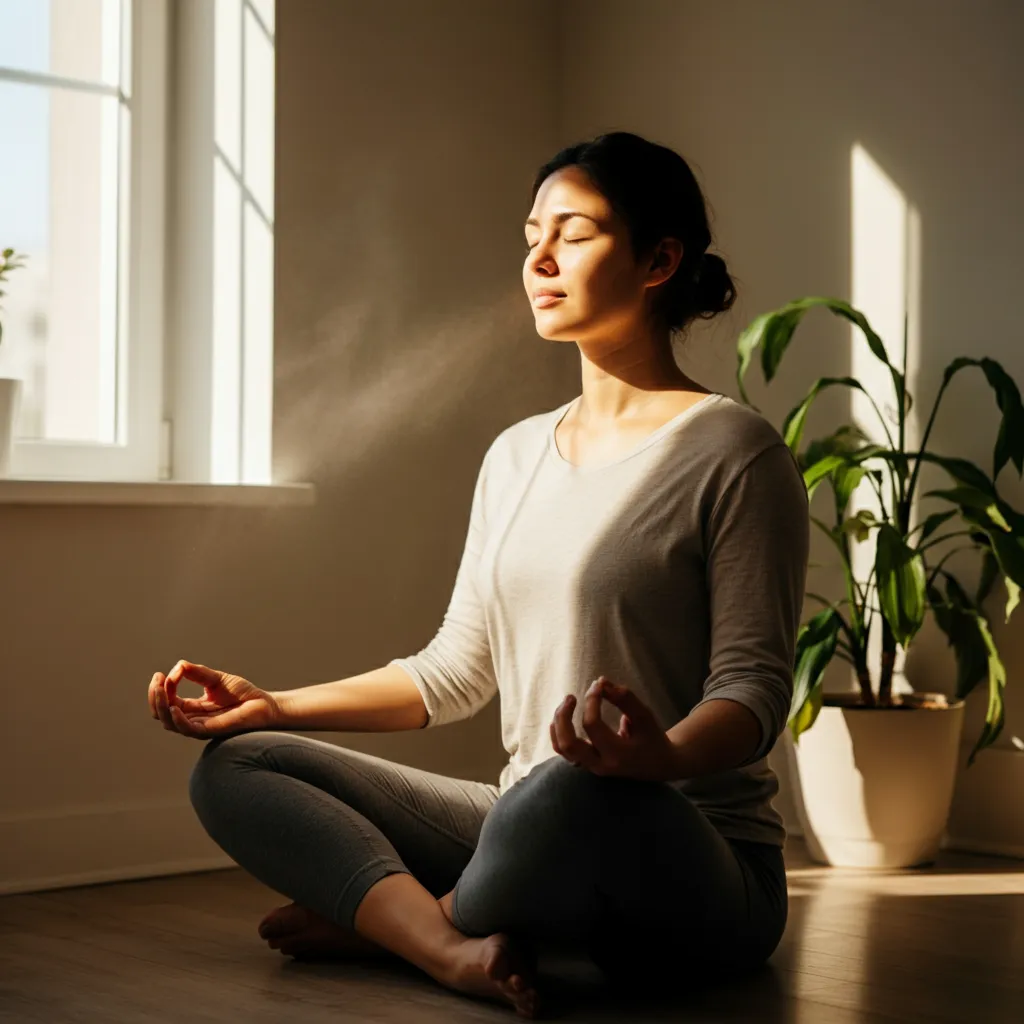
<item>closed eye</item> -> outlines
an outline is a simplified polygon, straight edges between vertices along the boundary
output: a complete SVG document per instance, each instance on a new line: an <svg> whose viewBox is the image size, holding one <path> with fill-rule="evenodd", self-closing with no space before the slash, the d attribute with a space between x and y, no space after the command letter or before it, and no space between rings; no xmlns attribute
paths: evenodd
<svg viewBox="0 0 1024 1024"><path fill-rule="evenodd" d="M563 241L571 244L575 244L589 240L589 238L581 238L579 239L564 239ZM531 251L534 246L527 244L524 251L528 252Z"/></svg>

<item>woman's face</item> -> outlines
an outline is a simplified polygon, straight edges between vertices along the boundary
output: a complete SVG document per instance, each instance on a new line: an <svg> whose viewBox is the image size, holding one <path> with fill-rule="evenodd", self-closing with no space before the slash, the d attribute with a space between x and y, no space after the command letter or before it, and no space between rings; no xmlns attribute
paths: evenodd
<svg viewBox="0 0 1024 1024"><path fill-rule="evenodd" d="M670 261L670 266L651 270L649 262L634 259L627 228L581 167L570 166L553 173L541 185L525 226L527 253L523 270L524 285L533 310L538 335L549 340L595 341L602 340L628 340L648 323L649 287L664 280L679 261ZM543 288L559 292L563 296L552 301L537 294Z"/></svg>

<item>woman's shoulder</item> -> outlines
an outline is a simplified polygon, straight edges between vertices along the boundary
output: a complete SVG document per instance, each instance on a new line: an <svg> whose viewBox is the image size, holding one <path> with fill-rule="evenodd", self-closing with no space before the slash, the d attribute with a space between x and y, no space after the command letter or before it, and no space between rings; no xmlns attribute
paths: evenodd
<svg viewBox="0 0 1024 1024"><path fill-rule="evenodd" d="M723 456L742 461L755 456L768 447L785 443L781 433L769 419L758 410L719 392L718 399L698 421L707 441L715 442Z"/></svg>

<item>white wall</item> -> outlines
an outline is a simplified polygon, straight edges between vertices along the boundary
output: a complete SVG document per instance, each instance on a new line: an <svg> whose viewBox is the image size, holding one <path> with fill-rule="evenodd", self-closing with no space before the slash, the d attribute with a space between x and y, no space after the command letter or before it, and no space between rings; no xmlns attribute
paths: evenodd
<svg viewBox="0 0 1024 1024"><path fill-rule="evenodd" d="M566 0L563 12L562 136L568 141L618 129L633 131L681 151L702 181L713 211L717 247L741 281L738 306L689 343L680 361L704 384L735 395L735 336L755 315L802 295L851 296L851 148L860 142L921 215L920 351L910 359L910 389L928 415L945 366L955 357L990 355L1024 387L1024 355L1016 300L1024 262L1018 235L1024 212L1018 169L1024 164L1024 79L1018 45L1024 34L1024 6L1012 1L860 0L856 3L663 0ZM1024 642L1016 619L1006 628L998 618L1002 587L993 602L994 632L1008 671L1007 724L1001 739L961 778L949 832L967 846L1024 854L1024 819L1015 796L1024 782L1024 755L1012 745L1012 736L1024 737ZM819 310L800 328L774 384L763 389L756 368L746 377L751 398L777 425L817 377L851 372L849 332ZM980 371L964 371L947 392L928 447L970 459L989 471L999 421L995 403ZM955 667L942 635L929 623L908 659L907 674L916 689L951 690ZM808 436L822 436L850 416L838 388L812 412ZM1024 508L1024 489L1012 470L1003 470L999 487L1015 507ZM985 698L982 687L971 697L965 737L974 743ZM780 805L795 824L784 746L774 756L785 789ZM812 569L811 582L838 597L840 576ZM974 561L953 559L948 565L973 587L977 577ZM827 542L815 531L811 561L833 561ZM922 490L948 485L943 474L922 475ZM846 688L847 679L838 671L829 676L829 689ZM824 488L812 511L829 516ZM891 356L899 356L902 338L886 338Z"/></svg>

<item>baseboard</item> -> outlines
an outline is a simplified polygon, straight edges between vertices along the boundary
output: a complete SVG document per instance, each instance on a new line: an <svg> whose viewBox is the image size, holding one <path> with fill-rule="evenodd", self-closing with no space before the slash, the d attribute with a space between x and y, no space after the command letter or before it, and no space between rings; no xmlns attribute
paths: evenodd
<svg viewBox="0 0 1024 1024"><path fill-rule="evenodd" d="M0 816L0 894L10 894L233 867L235 863L209 839L199 823L189 802L142 802L79 807L47 812L31 812Z"/></svg>
<svg viewBox="0 0 1024 1024"><path fill-rule="evenodd" d="M1024 751L1001 748L990 748L979 753L972 768L960 768L947 830L948 838L943 846L966 851L1024 858L1024 802L1019 798L1024 789ZM963 758L965 762L969 748L964 747Z"/></svg>
<svg viewBox="0 0 1024 1024"><path fill-rule="evenodd" d="M956 851L1020 859L1024 859L1024 847L995 843L991 843L947 835L941 843L941 849L948 849ZM802 839L804 834L804 829L800 825L787 826L787 837Z"/></svg>

